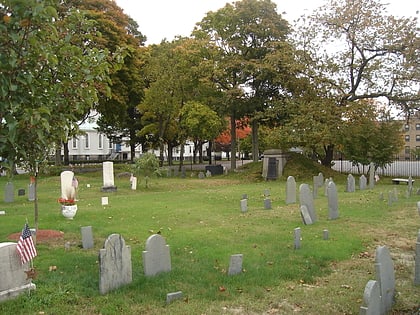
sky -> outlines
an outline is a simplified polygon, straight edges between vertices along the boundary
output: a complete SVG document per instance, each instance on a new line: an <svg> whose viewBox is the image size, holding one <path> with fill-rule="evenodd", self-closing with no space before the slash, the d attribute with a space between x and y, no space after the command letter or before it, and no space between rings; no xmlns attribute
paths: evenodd
<svg viewBox="0 0 420 315"><path fill-rule="evenodd" d="M153 44L158 44L164 39L171 41L178 35L189 37L196 23L201 21L208 11L216 11L225 6L226 3L233 2L230 0L114 0L124 11L128 15L138 23L140 32L147 37L146 45ZM277 6L277 10L292 25L294 20L304 14L309 14L315 9L323 4L326 0L272 0ZM383 3L389 3L388 10L395 16L420 17L416 12L420 11L420 2L416 0L383 0Z"/></svg>

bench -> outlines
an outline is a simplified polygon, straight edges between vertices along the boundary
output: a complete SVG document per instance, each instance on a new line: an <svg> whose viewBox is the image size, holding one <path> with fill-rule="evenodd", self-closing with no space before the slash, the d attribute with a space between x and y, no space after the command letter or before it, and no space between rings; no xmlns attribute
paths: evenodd
<svg viewBox="0 0 420 315"><path fill-rule="evenodd" d="M404 183L408 185L409 183L409 179L397 178L393 178L395 179L392 179L393 184L396 184L397 185L401 183ZM414 183L414 181L412 178L411 182Z"/></svg>

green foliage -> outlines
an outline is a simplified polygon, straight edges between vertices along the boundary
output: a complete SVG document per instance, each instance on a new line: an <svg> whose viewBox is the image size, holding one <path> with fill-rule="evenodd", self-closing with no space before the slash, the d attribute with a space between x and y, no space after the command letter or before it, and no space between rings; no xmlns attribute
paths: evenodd
<svg viewBox="0 0 420 315"><path fill-rule="evenodd" d="M136 175L137 174L144 176L145 180L145 185L147 189L149 186L149 180L153 175L157 176L161 176L159 168L159 160L153 153L147 152L140 157L135 159L134 158L133 171Z"/></svg>

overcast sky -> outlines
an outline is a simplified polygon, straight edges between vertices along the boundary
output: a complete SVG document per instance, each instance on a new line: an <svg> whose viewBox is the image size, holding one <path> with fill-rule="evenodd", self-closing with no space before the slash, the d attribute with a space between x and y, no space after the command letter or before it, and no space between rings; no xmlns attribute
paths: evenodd
<svg viewBox="0 0 420 315"><path fill-rule="evenodd" d="M171 41L176 35L186 36L190 35L196 23L201 21L208 11L216 11L225 6L225 4L233 1L219 0L114 0L124 11L128 15L132 17L139 25L139 29L147 38L146 44L158 44L164 39ZM284 18L292 24L293 20L304 14L309 14L315 9L323 4L326 0L273 0L277 5L278 12L282 14ZM419 0L383 0L383 3L389 3L388 11L397 16L418 16L415 12L420 10Z"/></svg>

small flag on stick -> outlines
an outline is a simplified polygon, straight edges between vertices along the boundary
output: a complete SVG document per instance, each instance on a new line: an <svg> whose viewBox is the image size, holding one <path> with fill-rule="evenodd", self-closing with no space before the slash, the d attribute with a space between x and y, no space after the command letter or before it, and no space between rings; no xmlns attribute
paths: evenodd
<svg viewBox="0 0 420 315"><path fill-rule="evenodd" d="M33 259L36 255L37 257L37 252L33 242L32 236L31 232L27 223L26 222L16 247L19 254L20 255L22 264L24 264L29 261Z"/></svg>

